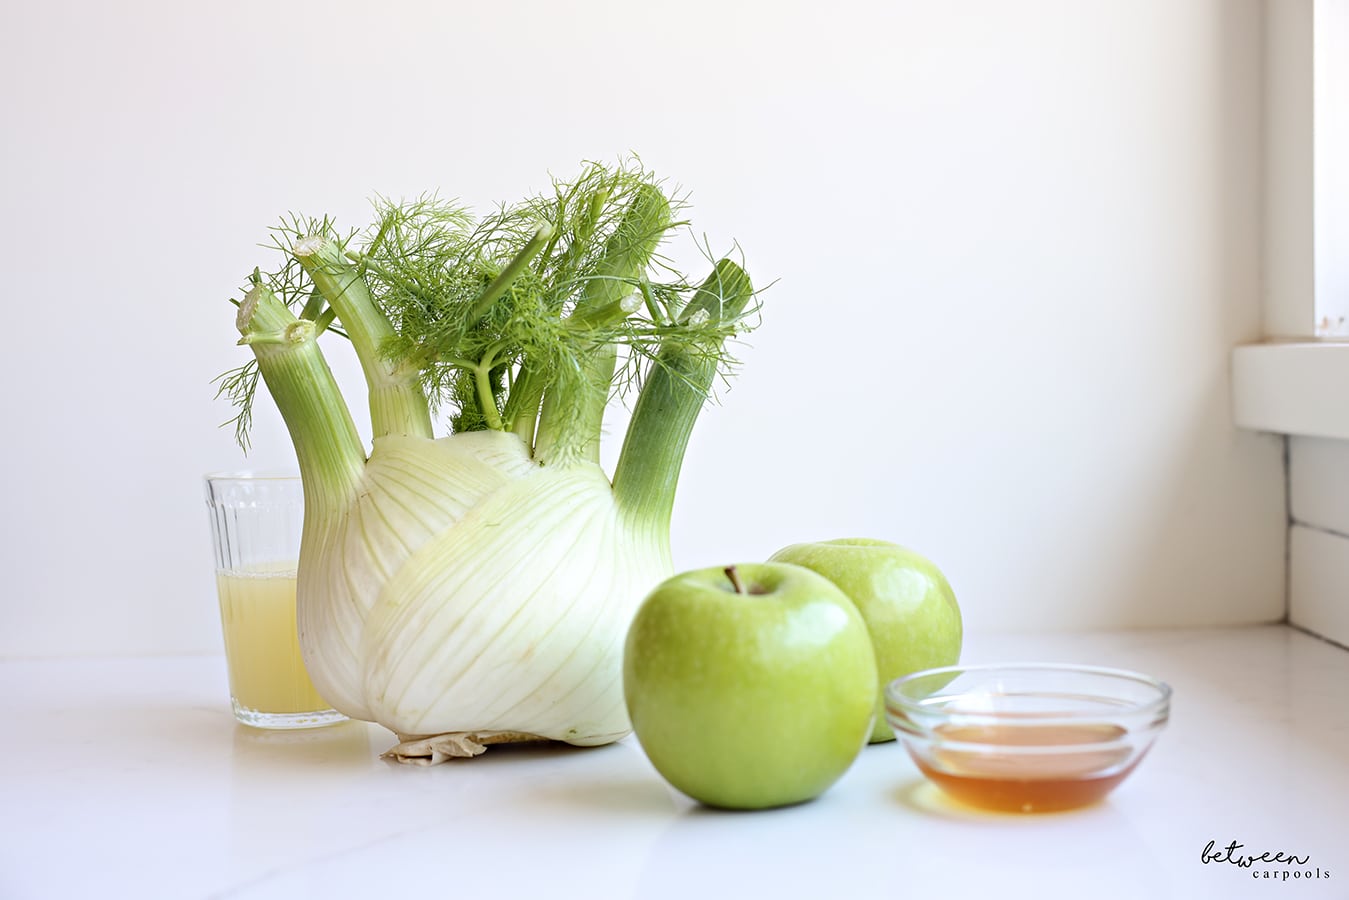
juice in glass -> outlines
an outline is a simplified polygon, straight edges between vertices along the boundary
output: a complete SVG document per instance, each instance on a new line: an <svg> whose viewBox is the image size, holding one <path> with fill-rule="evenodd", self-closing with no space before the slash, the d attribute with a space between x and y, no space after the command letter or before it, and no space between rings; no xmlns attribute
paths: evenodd
<svg viewBox="0 0 1349 900"><path fill-rule="evenodd" d="M296 575L293 566L216 573L231 693L237 714L246 717L321 713L329 707L314 687L305 668L300 650L296 620Z"/></svg>
<svg viewBox="0 0 1349 900"><path fill-rule="evenodd" d="M345 718L322 699L309 678L301 656L296 619L296 568L303 523L303 490L298 476L239 474L210 475L205 478L215 556L215 570L233 710L237 721L260 728L303 728L342 722Z"/></svg>

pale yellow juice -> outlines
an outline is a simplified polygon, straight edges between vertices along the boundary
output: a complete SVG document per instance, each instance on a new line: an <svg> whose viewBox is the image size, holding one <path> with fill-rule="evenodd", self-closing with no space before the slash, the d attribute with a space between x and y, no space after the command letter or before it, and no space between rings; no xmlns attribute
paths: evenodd
<svg viewBox="0 0 1349 900"><path fill-rule="evenodd" d="M292 564L288 567L282 566L216 573L231 692L238 705L263 713L306 713L329 708L312 684L302 660L296 622L296 575Z"/></svg>

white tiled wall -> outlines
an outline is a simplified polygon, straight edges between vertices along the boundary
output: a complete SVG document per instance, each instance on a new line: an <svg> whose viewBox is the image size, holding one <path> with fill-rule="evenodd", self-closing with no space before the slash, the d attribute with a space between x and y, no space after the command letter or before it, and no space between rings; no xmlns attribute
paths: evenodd
<svg viewBox="0 0 1349 900"><path fill-rule="evenodd" d="M1289 616L1292 623L1342 644L1349 645L1349 442L1317 438L1291 437L1290 442L1290 499L1292 520L1289 543Z"/></svg>

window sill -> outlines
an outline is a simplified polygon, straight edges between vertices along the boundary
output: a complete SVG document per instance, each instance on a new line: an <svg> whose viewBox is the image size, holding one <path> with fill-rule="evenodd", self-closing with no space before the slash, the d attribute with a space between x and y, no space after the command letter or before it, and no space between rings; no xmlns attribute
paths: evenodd
<svg viewBox="0 0 1349 900"><path fill-rule="evenodd" d="M1247 429L1293 435L1349 440L1349 342L1276 342L1238 346L1232 354L1233 410L1235 424Z"/></svg>

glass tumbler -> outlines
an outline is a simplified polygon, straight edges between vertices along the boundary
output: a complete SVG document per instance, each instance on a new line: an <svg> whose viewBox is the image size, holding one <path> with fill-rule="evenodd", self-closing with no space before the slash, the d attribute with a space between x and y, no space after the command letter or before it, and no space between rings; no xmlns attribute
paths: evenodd
<svg viewBox="0 0 1349 900"><path fill-rule="evenodd" d="M296 576L303 516L303 492L298 475L211 474L205 478L215 557L216 576L233 712L238 722L258 728L285 729L316 727L343 721L347 718L330 707L314 687L301 658L296 617Z"/></svg>

